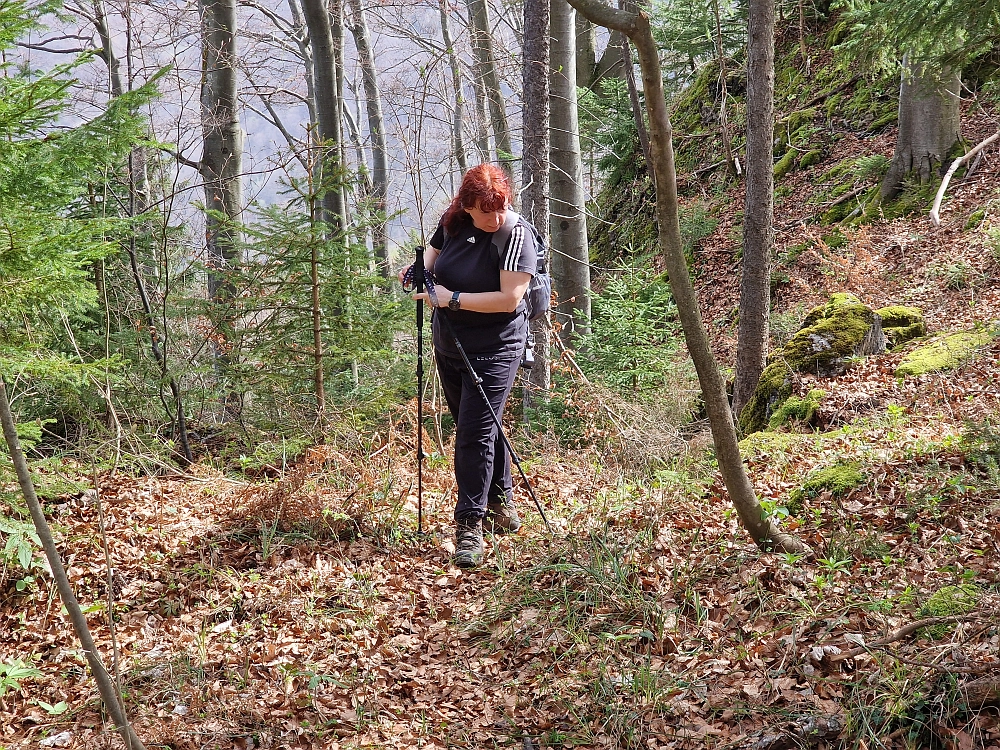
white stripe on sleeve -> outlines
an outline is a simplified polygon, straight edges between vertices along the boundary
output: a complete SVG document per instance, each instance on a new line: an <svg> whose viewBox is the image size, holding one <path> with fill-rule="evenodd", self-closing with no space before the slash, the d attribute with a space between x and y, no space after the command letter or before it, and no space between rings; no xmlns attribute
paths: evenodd
<svg viewBox="0 0 1000 750"><path fill-rule="evenodd" d="M524 242L524 228L520 225L516 225L512 231L508 242L502 267L504 270L518 272L518 265Z"/></svg>

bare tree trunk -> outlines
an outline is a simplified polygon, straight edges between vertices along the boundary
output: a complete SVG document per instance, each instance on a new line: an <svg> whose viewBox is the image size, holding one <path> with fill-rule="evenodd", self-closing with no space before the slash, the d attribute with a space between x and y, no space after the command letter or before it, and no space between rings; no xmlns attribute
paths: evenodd
<svg viewBox="0 0 1000 750"><path fill-rule="evenodd" d="M548 235L549 215L549 103L550 99L549 84L550 59L549 48L549 0L525 0L524 7L523 82L523 147L522 178L524 187L521 198L521 214L544 235ZM530 323L531 333L534 339L534 364L529 375L529 384L546 395L551 385L549 358L549 316ZM530 406L530 391L525 389L525 407Z"/></svg>
<svg viewBox="0 0 1000 750"><path fill-rule="evenodd" d="M576 59L576 87L589 89L592 85L597 66L596 48L597 44L596 26L581 14L577 14L575 20L576 34L575 41L576 47L575 51Z"/></svg>
<svg viewBox="0 0 1000 750"><path fill-rule="evenodd" d="M380 213L373 226L373 247L380 275L387 279L390 275L388 239L385 216L389 182L385 129L380 92L368 28L360 0L350 0L354 24L350 27L356 44L366 103L372 159L372 189L371 193L373 208Z"/></svg>
<svg viewBox="0 0 1000 750"><path fill-rule="evenodd" d="M239 237L235 223L239 218L242 208L242 132L238 118L238 97L236 73L236 0L200 0L203 42L203 79L201 101L204 144L200 167L203 180L206 209L221 215L224 219L211 215L206 216L206 233L209 265L209 293L213 300L223 304L232 296L234 288L225 271L237 261Z"/></svg>
<svg viewBox="0 0 1000 750"><path fill-rule="evenodd" d="M639 139L647 169L650 162L650 146L648 132L636 82L631 47L628 38L620 32L614 32L621 37L621 49L623 70L630 97L630 101ZM634 11L634 4L628 0L619 0L619 8L628 11Z"/></svg>
<svg viewBox="0 0 1000 750"><path fill-rule="evenodd" d="M339 174L341 163L341 129L339 85L333 31L325 0L301 0L304 19L308 30L312 54L317 136L319 151L320 182L317 186L323 193L322 202L323 218L337 233L346 226L346 208Z"/></svg>
<svg viewBox="0 0 1000 750"><path fill-rule="evenodd" d="M236 0L198 0L201 19L203 74L201 96L201 111L204 142L199 168L202 177L206 212L206 244L208 267L208 291L214 307L215 323L222 341L215 341L215 363L223 383L223 420L239 412L239 399L225 382L230 360L227 343L232 341L235 323L230 307L235 296L235 286L230 276L231 268L237 264L240 239L238 225L242 209L242 131L238 117L238 105L236 31Z"/></svg>
<svg viewBox="0 0 1000 750"><path fill-rule="evenodd" d="M721 29L721 21L718 0L713 0L712 5L716 29L716 49L719 72L719 119L725 158L729 172L738 177L740 169L733 153L731 138L728 126L727 109L728 94L727 89L727 78L728 74Z"/></svg>
<svg viewBox="0 0 1000 750"><path fill-rule="evenodd" d="M719 369L710 348L683 252L678 221L676 179L671 139L671 126L665 100L657 47L652 35L648 17L643 11L632 13L611 8L601 0L572 0L572 4L595 22L626 34L636 47L641 68L651 139L652 161L655 177L659 241L688 348L696 368L712 431L717 459L725 484L742 523L756 543L762 548L791 552L809 552L808 546L792 536L780 531L760 505L741 461L734 422Z"/></svg>
<svg viewBox="0 0 1000 750"><path fill-rule="evenodd" d="M464 101L460 63L452 40L449 18L449 7L448 0L440 0L439 7L443 42L447 52L454 93L454 105L452 115L452 149L460 174L464 175L469 168L466 156L463 131L464 123Z"/></svg>
<svg viewBox="0 0 1000 750"><path fill-rule="evenodd" d="M550 124L551 141L550 158L552 265L553 284L558 294L560 319L572 340L589 331L591 314L589 254L585 210L576 90L575 51L575 12L565 0L551 0L550 7L551 66L552 70Z"/></svg>
<svg viewBox="0 0 1000 750"><path fill-rule="evenodd" d="M144 750L144 745L135 734L126 717L119 692L102 661L84 615L68 580L67 575L34 487L29 468L20 444L4 381L0 376L0 423L18 479L20 487L29 509L37 535L41 542L61 599L65 607L97 684L101 697L127 748L131 750Z"/></svg>
<svg viewBox="0 0 1000 750"><path fill-rule="evenodd" d="M906 53L902 63L898 116L899 126L894 156L880 189L880 200L890 200L899 193L904 179L908 174L915 174L923 185L931 180L934 172L940 168L960 136L959 102L960 83L958 71L933 69L922 63L914 63Z"/></svg>
<svg viewBox="0 0 1000 750"><path fill-rule="evenodd" d="M774 0L750 0L749 9L747 106L746 195L744 218L744 239L733 411L737 416L750 399L766 364L768 348L770 297L770 272L774 241L773 208Z"/></svg>
<svg viewBox="0 0 1000 750"><path fill-rule="evenodd" d="M470 19L473 32L473 50L479 75L485 90L485 95L490 111L490 120L495 139L496 159L511 180L512 187L515 183L513 168L514 161L512 144L493 46L486 0L466 0L470 14Z"/></svg>

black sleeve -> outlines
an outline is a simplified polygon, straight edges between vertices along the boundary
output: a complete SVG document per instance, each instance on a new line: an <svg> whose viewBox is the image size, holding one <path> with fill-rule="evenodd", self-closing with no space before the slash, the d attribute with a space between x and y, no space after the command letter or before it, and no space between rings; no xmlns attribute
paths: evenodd
<svg viewBox="0 0 1000 750"><path fill-rule="evenodd" d="M444 230L443 225L439 222L435 231L428 243L432 247L440 251L443 247L445 237L444 236Z"/></svg>
<svg viewBox="0 0 1000 750"><path fill-rule="evenodd" d="M526 273L533 275L537 272L537 250L533 230L520 221L512 231L503 255L501 266L502 270Z"/></svg>

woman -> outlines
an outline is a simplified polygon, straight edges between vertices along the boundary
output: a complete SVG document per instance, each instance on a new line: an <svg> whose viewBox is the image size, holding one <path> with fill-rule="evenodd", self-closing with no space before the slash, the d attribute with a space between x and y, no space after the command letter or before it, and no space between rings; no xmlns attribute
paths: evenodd
<svg viewBox="0 0 1000 750"><path fill-rule="evenodd" d="M454 470L459 494L455 508L456 538L455 565L464 568L476 567L483 558L483 528L496 534L515 533L521 524L514 506L509 455L489 410L464 363L454 339L462 345L496 415L501 417L516 375L528 332L524 295L536 268L536 248L531 228L520 216L501 254L492 243L493 235L504 223L513 195L507 174L494 165L482 164L466 172L459 190L443 216L424 253L424 267L434 273L437 294L421 293L413 296L436 306L432 326L436 362L448 406L456 425Z"/></svg>

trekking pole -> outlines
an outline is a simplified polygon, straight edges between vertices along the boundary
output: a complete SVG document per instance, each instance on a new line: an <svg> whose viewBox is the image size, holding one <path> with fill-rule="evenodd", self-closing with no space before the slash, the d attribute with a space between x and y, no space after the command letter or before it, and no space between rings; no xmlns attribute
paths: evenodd
<svg viewBox="0 0 1000 750"><path fill-rule="evenodd" d="M423 387L423 300L419 298L416 302L417 349L417 365L416 370L418 390L417 395L417 436L416 443L417 447L418 535L422 533L422 463L423 455L422 444L423 416L422 411ZM418 245L415 249L415 261L412 267L413 275L413 288L416 293L422 292L425 284L424 275L424 247Z"/></svg>
<svg viewBox="0 0 1000 750"><path fill-rule="evenodd" d="M448 330L449 334L454 341L464 363L491 415L493 421L503 442L519 472L523 482L550 534L555 534L531 485L521 464L520 460L503 430L499 419L482 385L482 379L474 370L468 357L445 312L441 310L439 314Z"/></svg>

